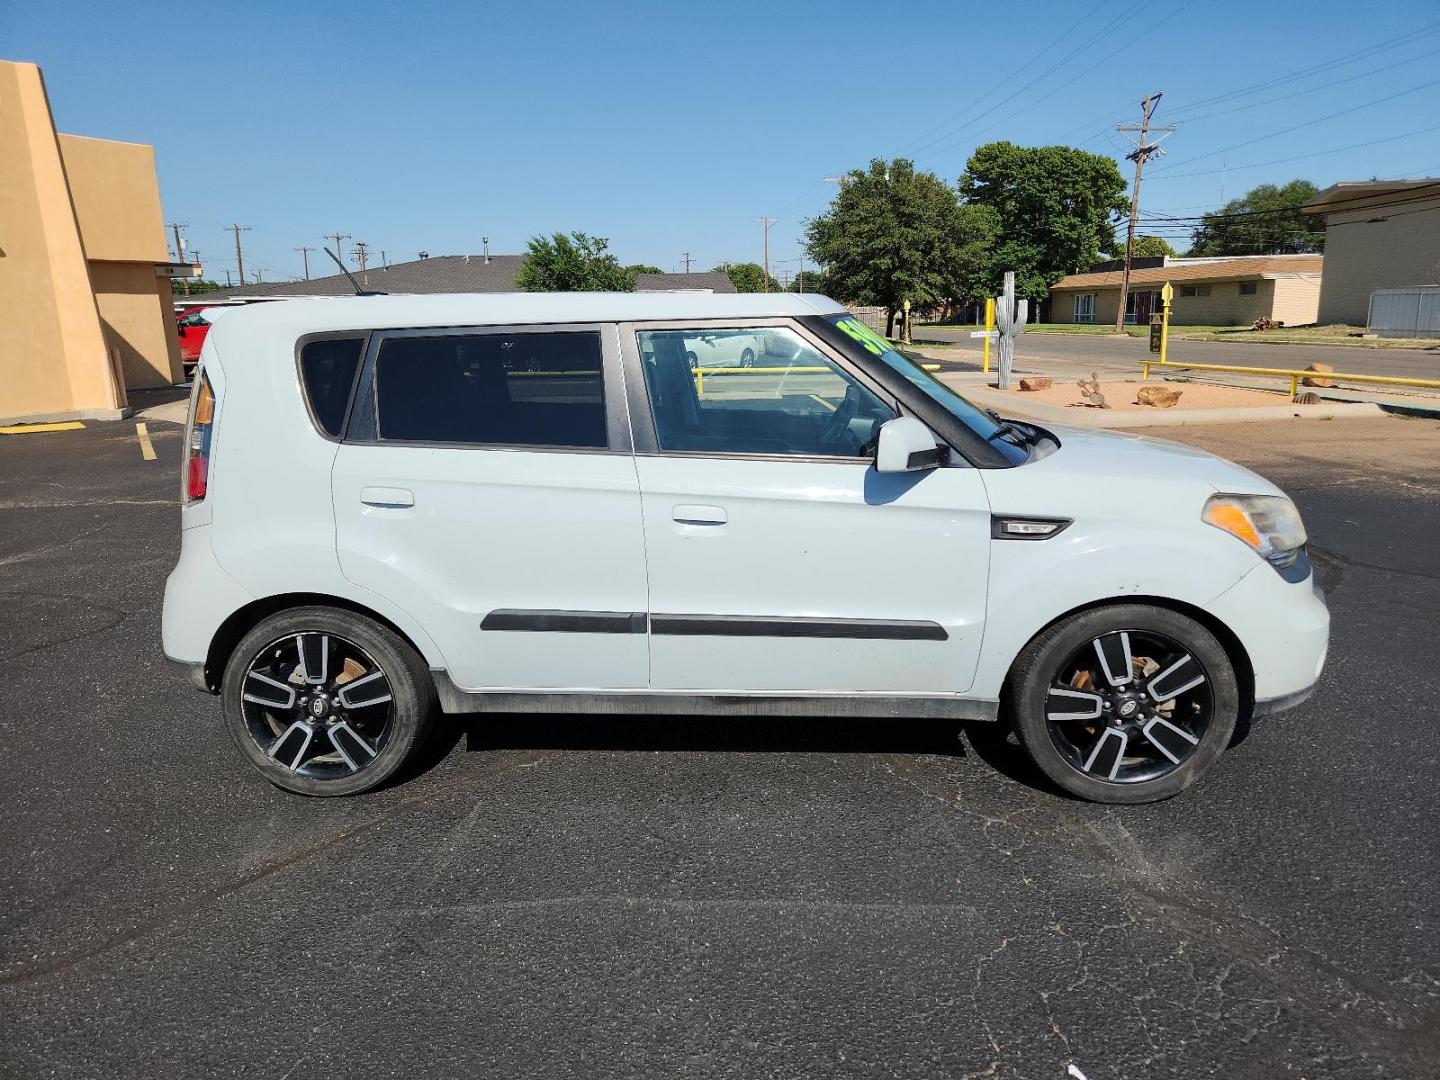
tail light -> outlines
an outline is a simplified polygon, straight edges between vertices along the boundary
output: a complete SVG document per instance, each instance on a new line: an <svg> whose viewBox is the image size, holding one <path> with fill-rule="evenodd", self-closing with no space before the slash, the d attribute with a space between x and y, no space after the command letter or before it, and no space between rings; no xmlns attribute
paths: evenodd
<svg viewBox="0 0 1440 1080"><path fill-rule="evenodd" d="M196 397L196 402L187 440L184 474L185 502L190 503L204 499L207 493L210 452L213 430L215 398L208 378L202 371Z"/></svg>

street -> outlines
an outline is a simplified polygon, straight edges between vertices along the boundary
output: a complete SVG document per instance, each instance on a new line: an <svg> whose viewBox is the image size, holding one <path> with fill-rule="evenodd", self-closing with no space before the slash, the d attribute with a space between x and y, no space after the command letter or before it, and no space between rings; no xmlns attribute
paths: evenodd
<svg viewBox="0 0 1440 1080"><path fill-rule="evenodd" d="M427 1076L580 1077L1063 1077L1072 1062L1087 1078L1431 1078L1440 1052L1440 846L1435 845L1440 599L1440 427L1428 420L1385 419L1173 429L1164 434L1235 458L1286 487L1303 511L1334 619L1327 671L1308 705L1254 725L1198 787L1166 803L1122 809L1061 798L994 734L925 721L484 716L446 721L427 759L395 786L353 800L302 799L271 788L241 759L220 726L217 700L194 691L162 661L158 639L162 586L178 549L179 426L150 424L158 461L142 460L133 423L90 423L85 431L0 437L0 584L9 617L0 624L0 781L6 794L0 940L0 1075L72 1078ZM1021 351L1087 349L1144 351L1145 342L1028 336ZM1337 349L1347 362L1437 364L1428 354ZM1267 361L1322 352L1258 347ZM1184 342L1183 352L1230 357L1221 346ZM943 574L943 550L915 555Z"/></svg>
<svg viewBox="0 0 1440 1080"><path fill-rule="evenodd" d="M1181 340L1178 335L1184 328L1173 328L1166 355L1170 361L1295 369L1322 361L1339 372L1440 380L1440 351L1327 345L1299 345ZM1146 339L1080 334L1025 333L1016 342L1016 362L1074 362L1077 370L1093 368L1103 371L1137 373L1139 361L1152 358ZM980 362L984 342L970 337L973 327L917 326L913 334L916 345L931 341L961 346L966 361Z"/></svg>

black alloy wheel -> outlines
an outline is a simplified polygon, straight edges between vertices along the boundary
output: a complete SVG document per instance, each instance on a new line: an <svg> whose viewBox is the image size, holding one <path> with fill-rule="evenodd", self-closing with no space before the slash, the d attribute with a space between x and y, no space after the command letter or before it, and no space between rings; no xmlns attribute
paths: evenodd
<svg viewBox="0 0 1440 1080"><path fill-rule="evenodd" d="M320 795L354 794L381 785L407 758L427 726L434 699L433 684L415 652L393 632L363 616L326 607L289 611L262 621L234 650L222 690L228 727L243 752L273 784L298 793Z"/></svg>
<svg viewBox="0 0 1440 1080"><path fill-rule="evenodd" d="M1120 605L1088 611L1061 621L1030 643L1011 676L1012 717L1022 742L1046 775L1068 791L1094 801L1121 803L1147 802L1172 796L1197 780L1227 746L1238 716L1239 692L1231 661L1214 635L1196 621L1170 610L1139 605Z"/></svg>

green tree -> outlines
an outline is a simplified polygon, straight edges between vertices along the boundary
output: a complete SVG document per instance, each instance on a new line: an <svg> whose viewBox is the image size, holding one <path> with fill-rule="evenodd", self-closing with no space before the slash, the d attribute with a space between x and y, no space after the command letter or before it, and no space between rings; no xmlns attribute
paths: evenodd
<svg viewBox="0 0 1440 1080"><path fill-rule="evenodd" d="M1137 235L1132 250L1132 258L1146 258L1173 257L1179 254L1163 237L1148 235ZM1118 237L1112 258L1122 260L1125 256L1125 246L1123 237Z"/></svg>
<svg viewBox="0 0 1440 1080"><path fill-rule="evenodd" d="M736 264L723 262L713 269L728 275L736 292L743 293L776 292L781 291L779 283L773 276L769 277L767 290L767 276L763 268L758 264L750 262Z"/></svg>
<svg viewBox="0 0 1440 1080"><path fill-rule="evenodd" d="M664 272L659 267L647 264L633 264L623 268L632 275L645 274L659 274Z"/></svg>
<svg viewBox="0 0 1440 1080"><path fill-rule="evenodd" d="M955 191L932 172L916 172L912 161L898 158L890 162L876 158L867 169L848 172L827 212L806 223L806 244L809 255L825 268L825 282L832 295L846 302L883 306L887 312L887 333L893 333L895 315L906 299L916 308L930 308L953 294L971 274L961 266L963 252L973 256L989 242L979 234L988 219L973 211L962 212Z"/></svg>
<svg viewBox="0 0 1440 1080"><path fill-rule="evenodd" d="M790 286L790 291L813 293L828 293L829 289L822 272L812 268L798 271Z"/></svg>
<svg viewBox="0 0 1440 1080"><path fill-rule="evenodd" d="M1315 196L1319 189L1309 181L1296 179L1282 186L1261 184L1244 196L1226 203L1219 211L1204 215L1192 236L1191 256L1231 256L1323 252L1325 237L1324 215L1304 215L1298 208Z"/></svg>
<svg viewBox="0 0 1440 1080"><path fill-rule="evenodd" d="M635 276L607 252L608 240L578 232L567 235L556 232L550 239L538 235L529 242L526 258L517 275L517 284L522 290L535 292L606 291L632 292L635 288Z"/></svg>
<svg viewBox="0 0 1440 1080"><path fill-rule="evenodd" d="M1125 180L1111 158L1064 146L1022 147L1004 140L979 147L973 152L959 181L960 197L966 202L992 208L998 230L992 256L987 292L998 291L1004 271L1016 272L1016 293L1037 302L1046 299L1051 285L1067 273L1087 269L1098 260L1102 251L1114 251L1115 223L1129 208Z"/></svg>
<svg viewBox="0 0 1440 1080"><path fill-rule="evenodd" d="M223 290L227 287L209 279L189 279L189 295L211 293ZM181 279L171 279L172 293L176 295L184 295L185 291Z"/></svg>

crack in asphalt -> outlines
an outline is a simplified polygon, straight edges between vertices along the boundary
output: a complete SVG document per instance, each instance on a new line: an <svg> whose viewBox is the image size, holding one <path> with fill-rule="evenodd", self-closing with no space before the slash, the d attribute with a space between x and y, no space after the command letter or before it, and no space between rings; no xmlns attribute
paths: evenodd
<svg viewBox="0 0 1440 1080"><path fill-rule="evenodd" d="M284 854L264 861L253 870L206 890L189 900L153 915L127 930L112 935L88 947L42 961L0 970L0 985L22 984L56 973L134 942L285 870L325 854L354 838L376 830L394 819L402 812L435 802L450 795L450 790L440 790L402 800L379 814L358 824L340 829L324 839L292 849ZM481 770L482 774L493 775L531 764L545 756L537 751L519 760L500 763L491 769Z"/></svg>

